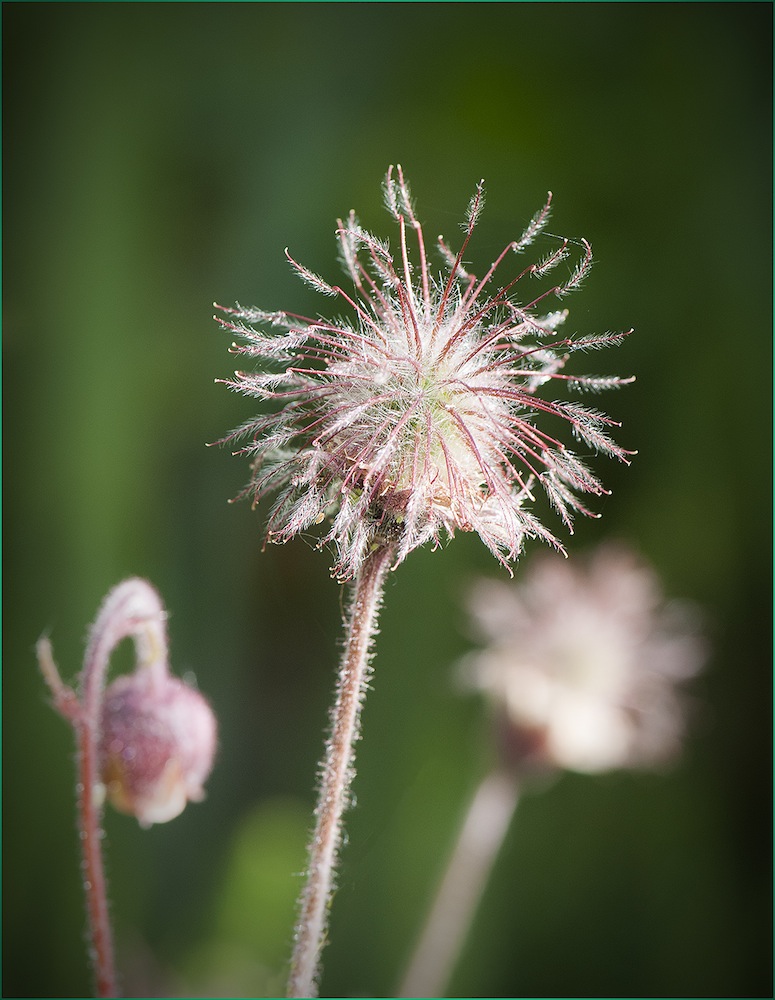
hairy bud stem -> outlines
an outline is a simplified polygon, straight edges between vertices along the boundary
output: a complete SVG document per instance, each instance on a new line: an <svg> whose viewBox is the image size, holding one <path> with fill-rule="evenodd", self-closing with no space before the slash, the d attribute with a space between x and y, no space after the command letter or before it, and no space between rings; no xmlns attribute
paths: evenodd
<svg viewBox="0 0 775 1000"><path fill-rule="evenodd" d="M209 705L197 691L169 674L166 611L158 594L144 579L130 578L109 592L91 629L77 693L61 680L49 640L43 636L36 645L39 665L53 698L53 707L74 727L78 749L78 810L83 879L96 992L98 997L118 996L102 849L102 814L106 795L117 808L136 817L143 827L172 819L181 812L187 801L203 798L202 784L211 770L216 743L216 719ZM133 674L120 677L106 689L105 682L112 650L127 636L135 643L136 668Z"/></svg>
<svg viewBox="0 0 775 1000"><path fill-rule="evenodd" d="M61 681L48 639L42 637L37 646L37 654L42 673L53 695L55 708L74 725L78 748L78 809L83 879L87 910L96 993L98 997L116 997L118 992L102 850L101 824L104 793L100 778L99 733L102 701L110 654L115 646L124 638L131 635L135 642L138 661L156 670L166 671L167 642L165 624L166 614L157 592L142 579L130 579L114 588L106 599L91 630L82 672L80 698Z"/></svg>

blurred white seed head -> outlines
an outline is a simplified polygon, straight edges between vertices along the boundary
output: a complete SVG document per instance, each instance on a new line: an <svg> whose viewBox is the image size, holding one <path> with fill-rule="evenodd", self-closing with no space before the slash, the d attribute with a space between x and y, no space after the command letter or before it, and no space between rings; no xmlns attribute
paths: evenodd
<svg viewBox="0 0 775 1000"><path fill-rule="evenodd" d="M470 594L469 607L474 625L487 645L464 660L460 671L466 684L484 693L493 709L499 747L507 763L520 769L558 768L590 773L622 768L654 767L673 758L681 747L685 710L678 686L699 671L707 655L689 607L665 602L656 573L623 547L603 546L586 561L547 555L534 559L517 582L479 581Z"/></svg>
<svg viewBox="0 0 775 1000"><path fill-rule="evenodd" d="M372 546L388 540L397 550L396 564L426 540L436 544L457 530L476 531L496 557L507 564L518 556L526 537L540 537L560 547L555 537L526 509L537 483L543 488L569 528L575 511L594 516L577 495L607 492L582 459L539 425L555 416L567 425L584 448L626 461L630 454L613 442L607 432L616 422L591 406L542 399L537 391L549 381L589 392L614 388L632 379L561 375L569 354L620 342L624 333L574 338L557 335L568 311L547 309L549 299L560 299L579 286L591 266L589 243L549 237L549 251L538 263L520 264L516 259L535 239L548 222L551 196L518 239L507 245L479 279L463 263L485 197L481 182L470 202L461 249L455 253L440 236L441 270L432 269L402 168L387 171L385 205L399 227L396 249L362 229L353 211L338 227L340 258L354 288L349 294L288 257L300 277L321 293L338 298L351 316L328 321L251 308L217 306L227 316L217 320L241 341L231 351L260 363L257 371L237 371L227 386L266 402L270 411L245 424L224 440L247 439L240 452L253 458L253 477L247 490L257 501L272 491L278 495L269 516L268 541L282 542L326 520L323 542L333 542L337 551L336 574L351 578ZM539 288L537 279L564 276ZM508 272L497 286L494 277L507 266ZM565 264L574 252L577 263Z"/></svg>

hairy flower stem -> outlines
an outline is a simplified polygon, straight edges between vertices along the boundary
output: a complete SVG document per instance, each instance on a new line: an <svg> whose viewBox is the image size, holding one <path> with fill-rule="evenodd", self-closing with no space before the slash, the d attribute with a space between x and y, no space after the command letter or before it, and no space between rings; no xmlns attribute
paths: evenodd
<svg viewBox="0 0 775 1000"><path fill-rule="evenodd" d="M96 982L97 997L114 997L118 995L108 903L101 844L101 808L97 791L99 780L97 768L97 735L92 725L82 725L79 730L79 757L80 761L79 800L78 805L80 834L82 845L84 887L92 942L92 958Z"/></svg>
<svg viewBox="0 0 775 1000"><path fill-rule="evenodd" d="M456 962L519 799L519 787L515 776L502 770L494 770L482 781L473 798L446 871L400 989L396 995L400 997L442 997Z"/></svg>
<svg viewBox="0 0 775 1000"><path fill-rule="evenodd" d="M62 683L52 656L51 647L47 639L43 638L37 644L37 653L42 672L54 696L54 707L72 723L76 732L78 755L77 809L82 858L82 873L90 940L90 959L92 963L96 997L118 997L111 924L108 911L107 890L101 843L102 798L97 755L98 732L94 722L81 707L74 693Z"/></svg>
<svg viewBox="0 0 775 1000"><path fill-rule="evenodd" d="M360 714L367 686L371 648L382 598L384 578L395 556L392 546L382 545L369 554L356 577L350 603L345 648L338 681L336 701L332 713L332 728L321 770L321 781L316 812L316 824L310 847L307 881L301 896L287 996L297 998L316 998L320 955L325 944L328 915L334 886L335 870L342 837L342 815L348 803L348 792L354 773L354 752L360 726Z"/></svg>
<svg viewBox="0 0 775 1000"><path fill-rule="evenodd" d="M62 681L54 660L49 640L44 637L36 644L40 668L52 694L54 706L75 728L78 750L78 817L82 856L82 871L91 946L90 953L97 997L118 997L118 990L102 851L102 809L105 789L100 779L99 746L101 709L110 653L123 638L130 636L134 639L138 663L152 670L156 676L164 676L167 647L164 609L155 591L142 580L130 579L117 587L108 595L92 628L80 680L80 698Z"/></svg>

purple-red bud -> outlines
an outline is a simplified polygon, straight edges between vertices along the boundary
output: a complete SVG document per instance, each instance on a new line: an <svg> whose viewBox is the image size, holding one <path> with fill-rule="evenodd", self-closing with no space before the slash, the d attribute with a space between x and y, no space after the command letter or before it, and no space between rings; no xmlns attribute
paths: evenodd
<svg viewBox="0 0 775 1000"><path fill-rule="evenodd" d="M135 816L142 826L169 821L181 813L188 801L200 801L204 796L203 786L212 768L217 743L217 727L215 717L206 699L196 690L174 677L140 669L136 673L118 678L105 691L102 713L99 747L100 772L108 798L116 809Z"/></svg>

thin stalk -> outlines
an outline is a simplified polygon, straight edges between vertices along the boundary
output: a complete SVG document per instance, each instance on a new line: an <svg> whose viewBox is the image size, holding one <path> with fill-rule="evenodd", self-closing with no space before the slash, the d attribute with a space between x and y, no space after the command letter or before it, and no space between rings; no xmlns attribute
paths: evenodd
<svg viewBox="0 0 775 1000"><path fill-rule="evenodd" d="M91 939L91 958L95 979L96 996L102 998L119 996L115 966L115 962L102 849L102 802L104 795L99 779L97 742L98 736L93 725L86 719L78 728L79 759L78 806L83 872L83 880Z"/></svg>
<svg viewBox="0 0 775 1000"><path fill-rule="evenodd" d="M519 799L519 787L515 775L497 769L490 773L480 784L472 800L444 876L397 996L403 998L412 997L435 998L445 996L445 989L453 971L501 845L508 829Z"/></svg>
<svg viewBox="0 0 775 1000"><path fill-rule="evenodd" d="M380 546L367 557L355 581L346 624L346 645L338 679L336 699L331 717L331 733L322 767L315 828L309 849L307 881L301 895L287 996L295 998L316 998L321 953L326 941L328 915L335 882L335 871L342 838L342 817L348 803L349 789L354 773L354 750L360 727L360 714L367 686L371 649L382 599L384 579L394 555L392 547Z"/></svg>
<svg viewBox="0 0 775 1000"><path fill-rule="evenodd" d="M81 846L83 884L88 922L90 946L89 956L93 971L96 997L118 997L112 933L108 908L107 889L102 850L102 802L104 796L99 776L98 751L98 717L89 716L71 689L62 683L48 639L42 638L37 645L37 654L41 669L54 697L54 707L74 726L78 750L77 804L79 837ZM96 695L99 699L101 672L99 671Z"/></svg>
<svg viewBox="0 0 775 1000"><path fill-rule="evenodd" d="M40 668L52 694L54 708L70 722L75 731L78 749L78 818L82 857L82 871L90 940L90 958L94 975L96 997L119 997L102 849L102 821L105 790L100 777L99 746L103 696L111 652L122 639L131 636L134 640L138 666L151 670L155 676L162 677L167 669L166 615L160 597L150 585L141 579L130 578L117 586L108 594L92 627L80 679L80 697L62 681L54 659L50 642L43 636L36 645Z"/></svg>

